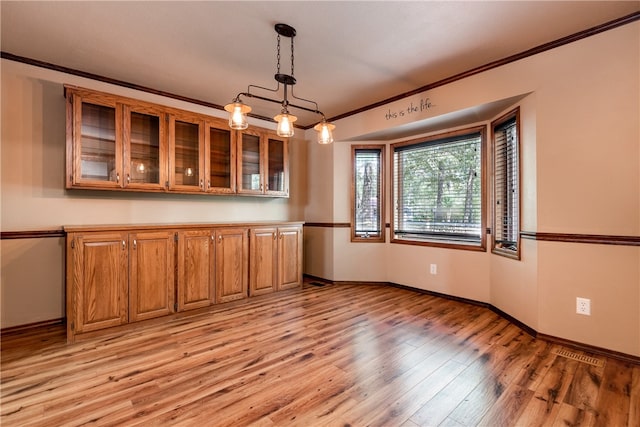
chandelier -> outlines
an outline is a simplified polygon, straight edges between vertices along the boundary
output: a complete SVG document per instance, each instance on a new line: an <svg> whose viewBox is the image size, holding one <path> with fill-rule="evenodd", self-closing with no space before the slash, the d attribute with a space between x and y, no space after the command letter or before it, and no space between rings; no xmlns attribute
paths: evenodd
<svg viewBox="0 0 640 427"><path fill-rule="evenodd" d="M241 97L249 97L280 104L282 108L279 114L273 118L277 123L277 134L282 137L290 137L294 135L294 123L298 118L289 112L289 108L294 108L314 113L320 115L323 119L313 127L317 132L318 144L329 144L333 142L332 130L336 127L327 121L323 113L319 111L317 102L294 96L293 87L296 83L294 75L294 38L297 30L287 24L279 23L274 26L277 33L277 69L274 77L278 84L275 90L255 85L249 85L246 92L239 93L231 103L223 107L229 114L229 126L233 129L242 130L248 128L247 114L252 108L241 101ZM285 74L280 72L280 48L281 36L290 38L291 52L291 74ZM280 85L283 85L283 100L277 100L255 94L251 90L264 90L276 93L280 92ZM308 103L308 107L289 103L289 90L291 99Z"/></svg>

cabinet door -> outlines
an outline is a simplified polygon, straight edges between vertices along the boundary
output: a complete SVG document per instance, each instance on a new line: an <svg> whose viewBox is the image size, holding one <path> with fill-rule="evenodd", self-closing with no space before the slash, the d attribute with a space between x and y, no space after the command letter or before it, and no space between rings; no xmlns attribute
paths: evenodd
<svg viewBox="0 0 640 427"><path fill-rule="evenodd" d="M278 251L277 228L256 228L251 230L250 235L250 270L250 295L258 295L271 292L277 289L278 278L277 273L278 261Z"/></svg>
<svg viewBox="0 0 640 427"><path fill-rule="evenodd" d="M174 312L174 272L175 268L174 235L172 231L149 231L145 232L130 233L129 238L130 265L129 286L129 318L130 322L167 315Z"/></svg>
<svg viewBox="0 0 640 427"><path fill-rule="evenodd" d="M163 190L168 184L167 178L168 162L165 125L166 121L164 113L151 107L135 106L124 106L124 133L124 187L132 189L157 190Z"/></svg>
<svg viewBox="0 0 640 427"><path fill-rule="evenodd" d="M208 230L185 230L178 233L178 280L177 284L178 294L178 310L181 311L203 307L211 305L215 301L214 286L214 257L213 232Z"/></svg>
<svg viewBox="0 0 640 427"><path fill-rule="evenodd" d="M212 193L223 193L221 194L235 193L236 189L236 137L237 133L230 130L225 122L208 122L206 126L205 138L205 142L207 157L206 161L207 169L207 176L206 191Z"/></svg>
<svg viewBox="0 0 640 427"><path fill-rule="evenodd" d="M230 228L228 229L219 229L215 231L216 249L215 259L216 275L216 301L220 303L248 297L248 230L244 228Z"/></svg>
<svg viewBox="0 0 640 427"><path fill-rule="evenodd" d="M124 324L128 321L128 296L127 287L128 279L127 256L128 252L127 243L127 233L90 233L72 236L72 267L69 272L73 275L71 292L75 300L68 309L72 311L68 317L72 321L71 330L77 332L86 332Z"/></svg>
<svg viewBox="0 0 640 427"><path fill-rule="evenodd" d="M238 140L238 193L255 194L264 194L263 169L263 153L262 138L260 133L249 130L246 130L239 133Z"/></svg>
<svg viewBox="0 0 640 427"><path fill-rule="evenodd" d="M286 289L301 286L302 282L302 226L293 226L291 227L280 227L278 230L278 242L279 264L278 268L279 280L279 289Z"/></svg>
<svg viewBox="0 0 640 427"><path fill-rule="evenodd" d="M186 117L171 115L169 119L169 144L170 148L169 159L169 179L170 189L174 190L192 192L200 192L205 190L204 177L204 122L191 117Z"/></svg>
<svg viewBox="0 0 640 427"><path fill-rule="evenodd" d="M122 188L124 176L123 171L122 106L113 99L106 96L92 95L71 91L67 95L67 188L77 187L94 188Z"/></svg>
<svg viewBox="0 0 640 427"><path fill-rule="evenodd" d="M265 193L274 196L289 196L289 181L288 158L288 141L284 138L269 135L267 139L266 160L267 184Z"/></svg>

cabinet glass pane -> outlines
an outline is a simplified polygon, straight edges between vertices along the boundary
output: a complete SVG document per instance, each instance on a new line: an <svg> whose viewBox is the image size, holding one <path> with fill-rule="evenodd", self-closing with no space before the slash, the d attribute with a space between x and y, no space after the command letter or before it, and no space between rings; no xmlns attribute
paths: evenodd
<svg viewBox="0 0 640 427"><path fill-rule="evenodd" d="M283 193L285 184L284 181L284 141L273 139L269 139L268 166L268 189L271 191L279 191Z"/></svg>
<svg viewBox="0 0 640 427"><path fill-rule="evenodd" d="M159 133L160 123L160 118L156 116L132 112L131 117L130 145L131 161L130 169L132 183L152 183L159 184L159 169L160 137Z"/></svg>
<svg viewBox="0 0 640 427"><path fill-rule="evenodd" d="M115 108L86 103L82 102L81 149L81 177L84 179L102 181L116 181L116 146L115 123Z"/></svg>
<svg viewBox="0 0 640 427"><path fill-rule="evenodd" d="M198 186L199 172L199 125L175 120L175 172L175 183L178 185L183 185Z"/></svg>
<svg viewBox="0 0 640 427"><path fill-rule="evenodd" d="M242 137L242 188L246 190L260 190L260 137L255 135L243 134Z"/></svg>
<svg viewBox="0 0 640 427"><path fill-rule="evenodd" d="M212 187L223 188L231 188L231 131L212 128L210 130L210 183Z"/></svg>

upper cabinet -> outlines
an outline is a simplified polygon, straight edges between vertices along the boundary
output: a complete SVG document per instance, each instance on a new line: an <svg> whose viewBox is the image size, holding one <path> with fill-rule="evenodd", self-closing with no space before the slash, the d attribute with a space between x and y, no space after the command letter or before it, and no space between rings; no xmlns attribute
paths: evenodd
<svg viewBox="0 0 640 427"><path fill-rule="evenodd" d="M71 86L64 86L67 102L67 188L168 192L200 194L235 194L278 197L289 197L288 141L265 129L238 131L229 129L226 120Z"/></svg>
<svg viewBox="0 0 640 427"><path fill-rule="evenodd" d="M238 138L238 193L289 197L288 146L286 139L277 136L275 132L265 131L246 130L241 132Z"/></svg>

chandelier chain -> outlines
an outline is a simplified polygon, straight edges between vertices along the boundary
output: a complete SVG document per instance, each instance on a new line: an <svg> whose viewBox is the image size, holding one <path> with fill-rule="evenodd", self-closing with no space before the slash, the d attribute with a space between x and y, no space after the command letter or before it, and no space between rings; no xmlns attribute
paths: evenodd
<svg viewBox="0 0 640 427"><path fill-rule="evenodd" d="M294 40L292 36L291 39L291 76L294 76Z"/></svg>
<svg viewBox="0 0 640 427"><path fill-rule="evenodd" d="M277 36L277 74L280 74L280 57L281 59L280 52L280 42L281 38L279 33Z"/></svg>

